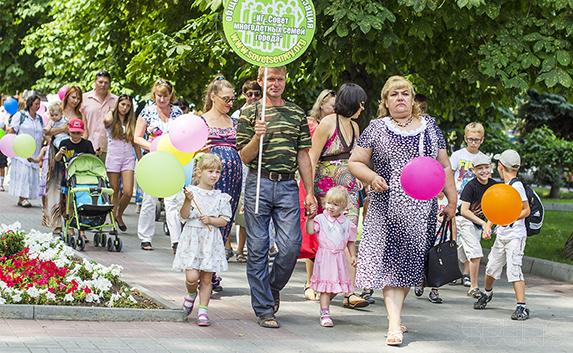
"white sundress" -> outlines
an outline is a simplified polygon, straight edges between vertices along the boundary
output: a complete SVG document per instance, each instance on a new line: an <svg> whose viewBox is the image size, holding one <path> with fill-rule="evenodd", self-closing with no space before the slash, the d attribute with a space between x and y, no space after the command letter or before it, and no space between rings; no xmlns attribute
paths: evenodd
<svg viewBox="0 0 573 353"><path fill-rule="evenodd" d="M193 269L208 272L220 272L228 270L228 264L225 255L225 249L220 228L211 225L210 229L199 220L200 214L194 201L192 203L193 208L190 212L189 218L181 220L185 222L185 224L179 240L176 254L172 266L174 270L181 271L189 269ZM218 190L205 190L195 186L190 186L191 190L202 214L214 217L222 217L229 220L232 214L230 200L231 202L231 196Z"/></svg>

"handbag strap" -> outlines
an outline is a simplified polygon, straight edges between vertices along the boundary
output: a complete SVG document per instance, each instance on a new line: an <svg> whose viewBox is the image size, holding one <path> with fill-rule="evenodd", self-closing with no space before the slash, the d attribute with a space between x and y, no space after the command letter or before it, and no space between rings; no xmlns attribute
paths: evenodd
<svg viewBox="0 0 573 353"><path fill-rule="evenodd" d="M452 220L447 220L445 216L444 217L444 218L439 228L438 227L437 235L439 238L439 244L446 243L444 242L448 241L452 240L453 234L453 229Z"/></svg>

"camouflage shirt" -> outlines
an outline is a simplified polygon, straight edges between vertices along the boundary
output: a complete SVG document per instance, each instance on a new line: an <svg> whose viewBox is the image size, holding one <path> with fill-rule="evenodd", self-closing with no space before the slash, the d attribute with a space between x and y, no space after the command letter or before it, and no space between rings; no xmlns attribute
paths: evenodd
<svg viewBox="0 0 573 353"><path fill-rule="evenodd" d="M267 123L267 132L264 137L263 144L262 169L268 172L289 173L294 173L297 169L297 152L303 149L307 149L311 147L311 142L309 130L305 113L302 109L293 103L289 102L285 102L284 106L275 106L267 107L265 119ZM237 149L240 150L246 146L251 140L254 135L254 131L255 119L260 119L262 108L261 102L245 107L241 112L238 124L237 139ZM257 169L258 161L258 157L248 164L249 168Z"/></svg>

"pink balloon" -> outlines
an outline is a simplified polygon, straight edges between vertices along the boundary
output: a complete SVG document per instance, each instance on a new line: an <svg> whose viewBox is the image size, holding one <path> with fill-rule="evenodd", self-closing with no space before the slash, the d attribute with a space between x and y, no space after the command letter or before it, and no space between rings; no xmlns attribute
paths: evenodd
<svg viewBox="0 0 573 353"><path fill-rule="evenodd" d="M47 109L43 101L42 103L41 101L40 106L38 110L38 113L42 116L44 116L47 111Z"/></svg>
<svg viewBox="0 0 573 353"><path fill-rule="evenodd" d="M61 87L58 92L58 95L61 101L63 101L67 92L69 88L67 85L62 87Z"/></svg>
<svg viewBox="0 0 573 353"><path fill-rule="evenodd" d="M43 125L46 126L48 124L49 120L49 118L45 111L44 113L38 113L42 119Z"/></svg>
<svg viewBox="0 0 573 353"><path fill-rule="evenodd" d="M12 134L7 134L1 139L0 140L0 151L6 156L11 158L16 156L16 154L13 150L12 145L13 145L13 141L16 137L18 135Z"/></svg>
<svg viewBox="0 0 573 353"><path fill-rule="evenodd" d="M404 168L401 175L400 180L402 187L407 195L419 200L429 200L437 196L438 194L443 188L445 184L445 172L443 166L434 158L424 156L422 157L418 157L410 161Z"/></svg>
<svg viewBox="0 0 573 353"><path fill-rule="evenodd" d="M170 125L170 139L174 147L183 152L192 153L201 149L207 142L209 131L208 127L204 121L198 116L191 114L185 114L174 120Z"/></svg>
<svg viewBox="0 0 573 353"><path fill-rule="evenodd" d="M153 152L157 150L160 140L166 135L161 135L152 140L150 148L150 152Z"/></svg>

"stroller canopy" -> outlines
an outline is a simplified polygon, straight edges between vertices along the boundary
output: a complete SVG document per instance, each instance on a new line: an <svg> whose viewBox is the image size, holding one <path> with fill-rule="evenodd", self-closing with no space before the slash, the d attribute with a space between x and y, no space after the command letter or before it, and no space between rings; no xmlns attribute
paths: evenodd
<svg viewBox="0 0 573 353"><path fill-rule="evenodd" d="M96 156L92 154L80 154L69 161L67 168L68 179L75 176L77 184L98 184L98 178L101 178L107 182L107 174L105 164Z"/></svg>

